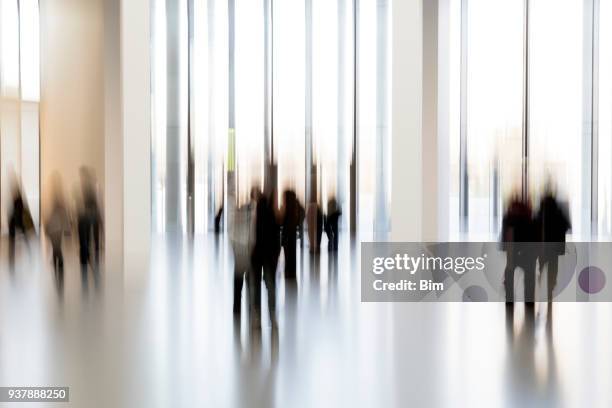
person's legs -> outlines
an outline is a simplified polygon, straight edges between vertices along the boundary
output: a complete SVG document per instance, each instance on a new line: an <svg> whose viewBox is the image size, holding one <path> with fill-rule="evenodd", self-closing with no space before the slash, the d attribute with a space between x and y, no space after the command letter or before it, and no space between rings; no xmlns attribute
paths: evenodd
<svg viewBox="0 0 612 408"><path fill-rule="evenodd" d="M547 294L547 298L548 302L552 302L553 298L553 292L556 285L558 272L558 256L553 256L548 260L547 267Z"/></svg>
<svg viewBox="0 0 612 408"><path fill-rule="evenodd" d="M261 307L261 281L263 264L259 260L255 260L252 265L252 269L247 273L248 277L248 283L249 287L250 299L251 310L255 313L260 313Z"/></svg>
<svg viewBox="0 0 612 408"><path fill-rule="evenodd" d="M531 256L527 255L523 261L524 275L524 301L526 304L535 302L535 260Z"/></svg>
<svg viewBox="0 0 612 408"><path fill-rule="evenodd" d="M324 231L328 239L328 250L332 250L333 246L333 234L329 219L329 217L325 217L324 222Z"/></svg>
<svg viewBox="0 0 612 408"><path fill-rule="evenodd" d="M525 273L524 280L525 278L524 291L524 297L525 297L524 301L527 303L533 303L535 300L535 272L531 269L529 270L525 270L524 275Z"/></svg>
<svg viewBox="0 0 612 408"><path fill-rule="evenodd" d="M87 263L85 263L85 264L81 262L81 270L82 288L83 294L86 294L88 290L88 278L87 267Z"/></svg>
<svg viewBox="0 0 612 408"><path fill-rule="evenodd" d="M276 264L272 265L271 263L264 266L264 281L266 286L268 298L268 307L271 321L274 322L276 314L275 315L276 295Z"/></svg>
<svg viewBox="0 0 612 408"><path fill-rule="evenodd" d="M63 271L64 265L63 254L60 246L58 250L58 255L57 253L58 259L58 266L59 270Z"/></svg>
<svg viewBox="0 0 612 408"><path fill-rule="evenodd" d="M515 254L509 249L507 253L507 260L506 267L504 273L504 286L506 297L506 303L514 303L514 273L516 266L514 262Z"/></svg>
<svg viewBox="0 0 612 408"><path fill-rule="evenodd" d="M61 264L63 263L62 258L61 252L61 248L57 241L53 238L51 243L52 247L52 259L54 268L56 271L59 270Z"/></svg>
<svg viewBox="0 0 612 408"><path fill-rule="evenodd" d="M94 244L94 254L95 258L94 259L97 266L99 259L100 237L100 226L98 222L95 220L92 224L92 229Z"/></svg>
<svg viewBox="0 0 612 408"><path fill-rule="evenodd" d="M11 217L9 221L9 249L8 247L9 253L9 261L12 266L14 259L15 242L16 230L16 223L14 217Z"/></svg>
<svg viewBox="0 0 612 408"><path fill-rule="evenodd" d="M296 278L296 242L295 237L290 237L288 241L284 243L283 248L285 256L285 278L292 280Z"/></svg>
<svg viewBox="0 0 612 408"><path fill-rule="evenodd" d="M234 273L234 288L233 309L233 313L237 315L241 313L241 297L244 279L244 273Z"/></svg>
<svg viewBox="0 0 612 408"><path fill-rule="evenodd" d="M88 288L87 266L89 262L89 249L87 240L80 236L80 243L79 258L81 270L82 286L83 292L86 293Z"/></svg>
<svg viewBox="0 0 612 408"><path fill-rule="evenodd" d="M338 220L335 220L332 225L333 243L333 250L337 250L338 248Z"/></svg>
<svg viewBox="0 0 612 408"><path fill-rule="evenodd" d="M514 304L512 303L506 303L505 311L506 321L506 332L509 343L512 343L514 339Z"/></svg>

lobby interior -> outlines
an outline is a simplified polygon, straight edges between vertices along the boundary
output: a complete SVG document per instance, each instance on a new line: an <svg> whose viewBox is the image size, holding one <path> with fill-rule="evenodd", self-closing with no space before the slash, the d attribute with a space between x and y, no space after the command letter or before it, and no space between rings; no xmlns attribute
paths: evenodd
<svg viewBox="0 0 612 408"><path fill-rule="evenodd" d="M53 0L0 0L0 386L70 386L69 407L188 407L569 406L609 407L612 403L612 308L608 302L538 302L530 309L517 301L511 313L503 302L362 302L361 243L366 242L499 242L509 201L518 195L535 205L552 183L570 218L567 242L607 242L612 234L612 41L612 0ZM296 259L290 258L284 236L270 285L262 279L260 311L252 308L252 284L247 273L237 312L233 311L240 239L250 241L256 227L237 228L238 213L255 214L253 192L259 190L279 219L287 213L287 191L293 192L303 213L290 242ZM80 216L88 210L90 196L98 212L87 262L84 268ZM63 258L59 275L52 232L58 208L65 212L66 227L59 232ZM13 224L17 196L30 216L21 230ZM337 230L326 227L335 210ZM286 272L294 260L296 278ZM272 287L275 309L268 306Z"/></svg>

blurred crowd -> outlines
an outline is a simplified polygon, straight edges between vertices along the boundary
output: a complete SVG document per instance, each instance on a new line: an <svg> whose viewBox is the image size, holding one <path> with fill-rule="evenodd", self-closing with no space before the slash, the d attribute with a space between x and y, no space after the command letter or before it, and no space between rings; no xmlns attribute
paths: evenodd
<svg viewBox="0 0 612 408"><path fill-rule="evenodd" d="M63 243L66 237L76 237L78 241L79 257L83 286L87 288L89 271L93 274L95 286L99 284L99 262L101 235L103 227L101 206L97 189L97 184L94 172L89 167L81 167L79 173L79 185L74 186L72 205L66 197L62 180L59 173L54 173L49 180L48 201L49 205L43 215L43 229L51 248L51 257L57 285L59 290L63 289L64 271L64 258ZM31 236L36 234L36 229L20 183L17 177L13 176L11 184L11 205L8 216L9 232L9 261L12 269L14 264L16 240L20 235L28 248Z"/></svg>
<svg viewBox="0 0 612 408"><path fill-rule="evenodd" d="M276 293L275 283L281 250L284 256L284 276L289 285L296 281L297 245L304 246L305 236L305 223L308 234L308 246L311 253L315 254L320 251L323 231L328 237L328 251L336 251L338 247L338 227L341 210L335 198L331 198L327 203L325 215L319 203L311 203L305 208L299 200L295 192L289 189L282 193L282 205L278 207L276 191L265 195L257 186L251 189L249 202L237 207L229 200L227 217L228 221L228 230L234 255L234 294L233 309L235 316L239 316L241 311L241 294L245 281L248 289L249 306L252 313L252 321L255 326L260 325L261 313L261 284L262 278L267 290L270 319L275 325Z"/></svg>

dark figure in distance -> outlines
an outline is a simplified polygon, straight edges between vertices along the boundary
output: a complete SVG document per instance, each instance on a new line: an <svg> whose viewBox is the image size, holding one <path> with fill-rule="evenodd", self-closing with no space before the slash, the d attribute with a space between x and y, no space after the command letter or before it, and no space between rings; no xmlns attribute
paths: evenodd
<svg viewBox="0 0 612 408"><path fill-rule="evenodd" d="M535 220L538 234L543 244L539 255L540 271L546 266L548 279L547 286L548 302L552 301L552 295L557 279L559 257L565 254L565 249L566 233L570 230L571 226L567 212L563 205L556 199L554 193L549 189L544 195L541 200L539 210Z"/></svg>
<svg viewBox="0 0 612 408"><path fill-rule="evenodd" d="M93 175L89 169L81 168L81 185L82 201L79 205L77 226L78 230L81 269L83 288L87 288L87 266L91 263L93 268L94 278L94 282L97 287L98 279L99 245L100 241L101 219L101 213L98 204ZM91 249L93 243L94 255L93 263L91 257Z"/></svg>
<svg viewBox="0 0 612 408"><path fill-rule="evenodd" d="M52 181L53 194L52 201L52 207L45 226L45 231L48 237L52 247L52 259L55 273L59 283L63 278L63 274L64 262L62 248L62 241L64 233L68 230L68 214L65 205L59 175L55 174Z"/></svg>
<svg viewBox="0 0 612 408"><path fill-rule="evenodd" d="M253 252L251 259L252 268L249 281L250 289L252 293L253 317L253 322L254 326L260 325L261 309L261 278L263 269L263 278L267 289L268 297L268 304L271 320L275 325L275 285L277 264L280 253L281 242L280 241L280 227L277 221L274 200L275 193L271 193L268 197L261 195L257 200L256 209L255 232L255 240Z"/></svg>
<svg viewBox="0 0 612 408"><path fill-rule="evenodd" d="M98 203L98 199L95 188L95 179L91 170L82 167L81 172L81 182L83 198L83 203L85 215L88 218L93 239L95 262L97 266L99 261L100 241L101 225L102 227L101 212Z"/></svg>
<svg viewBox="0 0 612 408"><path fill-rule="evenodd" d="M304 228L304 223L306 216L306 210L298 200L298 213L297 236L299 237L300 243L300 248L304 248L304 243L306 238L304 234L305 233Z"/></svg>
<svg viewBox="0 0 612 408"><path fill-rule="evenodd" d="M502 249L506 251L507 255L507 262L504 275L504 284L506 295L506 303L514 303L514 273L516 268L519 267L524 271L524 290L525 302L533 304L535 295L535 266L537 258L537 248L533 246L538 240L534 223L531 206L527 200L516 196L511 201L502 222Z"/></svg>
<svg viewBox="0 0 612 408"><path fill-rule="evenodd" d="M22 234L26 243L28 242L28 234L33 228L33 222L29 211L24 201L21 190L16 180L14 180L12 188L12 210L9 216L9 260L12 266L14 259L16 234L19 229Z"/></svg>
<svg viewBox="0 0 612 408"><path fill-rule="evenodd" d="M308 231L310 248L310 252L313 254L319 252L323 229L323 214L320 207L318 203L314 202L308 205L307 216Z"/></svg>
<svg viewBox="0 0 612 408"><path fill-rule="evenodd" d="M328 202L327 209L327 214L324 221L325 223L325 231L328 238L328 247L329 251L336 251L338 248L338 229L339 219L341 215L341 210L335 198L331 198Z"/></svg>
<svg viewBox="0 0 612 408"><path fill-rule="evenodd" d="M285 257L285 279L296 279L296 245L298 228L302 220L301 217L303 210L294 191L288 190L283 193L283 207L281 211L282 215L282 245Z"/></svg>
<svg viewBox="0 0 612 408"><path fill-rule="evenodd" d="M215 234L220 234L222 226L221 224L222 220L223 212L223 206L221 206L217 212L214 219L214 230Z"/></svg>
<svg viewBox="0 0 612 408"><path fill-rule="evenodd" d="M251 274L251 257L253 249L253 225L252 220L257 200L260 194L255 187L251 192L251 202L238 208L228 203L230 210L228 214L228 229L232 248L234 256L234 287L233 310L234 315L238 317L241 311L241 296L245 273L248 278Z"/></svg>

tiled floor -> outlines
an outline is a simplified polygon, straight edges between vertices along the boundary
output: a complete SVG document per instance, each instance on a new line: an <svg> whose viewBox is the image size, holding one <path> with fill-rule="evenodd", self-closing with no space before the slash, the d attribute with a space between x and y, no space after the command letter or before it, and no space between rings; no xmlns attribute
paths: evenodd
<svg viewBox="0 0 612 408"><path fill-rule="evenodd" d="M63 294L57 290L47 252L32 241L29 251L20 243L14 269L10 269L6 257L6 242L2 242L0 268L0 386L56 385L70 387L71 407L354 407L463 406L467 407L532 406L612 407L612 304L555 303L550 316L545 304L537 304L532 324L519 304L512 324L508 324L505 304L414 303L408 304L360 303L359 253L344 240L337 256L331 257L324 251L315 259L304 252L299 261L298 290L278 278L278 329L264 319L261 330L251 329L245 306L241 325L236 327L231 311L233 278L231 251L224 240L206 236L191 242L178 239L155 238L150 273L144 287L125 292L119 273L102 268L100 285L96 288L90 272L85 291L74 252L68 248Z"/></svg>

